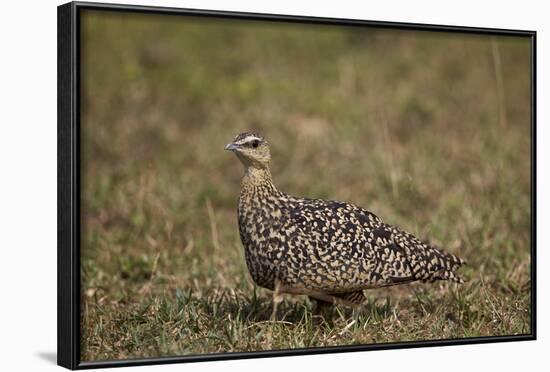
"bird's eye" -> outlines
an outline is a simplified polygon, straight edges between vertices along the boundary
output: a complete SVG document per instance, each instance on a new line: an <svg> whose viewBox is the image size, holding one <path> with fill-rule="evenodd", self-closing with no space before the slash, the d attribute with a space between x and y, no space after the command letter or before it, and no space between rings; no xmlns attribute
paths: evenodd
<svg viewBox="0 0 550 372"><path fill-rule="evenodd" d="M253 148L257 148L259 146L259 142L260 141L256 140L252 142L252 146Z"/></svg>

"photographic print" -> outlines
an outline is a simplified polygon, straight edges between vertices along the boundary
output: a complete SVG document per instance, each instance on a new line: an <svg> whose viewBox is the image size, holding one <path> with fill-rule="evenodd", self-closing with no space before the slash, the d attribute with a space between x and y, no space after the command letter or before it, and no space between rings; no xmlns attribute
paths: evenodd
<svg viewBox="0 0 550 372"><path fill-rule="evenodd" d="M71 349L78 366L111 365L116 362L208 359L378 348L529 339L534 338L534 273L533 74L534 32L426 27L385 23L208 12L75 4L65 6L73 12L76 68L74 129L78 156L72 153L76 175L75 240L59 252L75 252L74 313L77 339Z"/></svg>

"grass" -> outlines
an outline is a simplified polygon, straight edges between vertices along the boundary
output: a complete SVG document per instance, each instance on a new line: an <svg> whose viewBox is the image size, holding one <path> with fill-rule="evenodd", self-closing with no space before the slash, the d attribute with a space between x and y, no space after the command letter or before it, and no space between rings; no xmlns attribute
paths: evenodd
<svg viewBox="0 0 550 372"><path fill-rule="evenodd" d="M82 163L82 360L97 360L279 349L518 334L530 333L530 116L529 43L528 39L426 32L291 25L186 18L86 11L83 18ZM358 311L335 306L321 317L307 297L289 297L280 305L279 322L270 322L271 293L253 285L247 271L237 229L236 208L242 165L222 148L239 132L250 129L261 131L271 143L273 159L272 170L277 187L292 194L349 201L369 209L381 217L466 259L469 265L460 271L468 282L459 286L447 283L417 284L367 291L368 302Z"/></svg>

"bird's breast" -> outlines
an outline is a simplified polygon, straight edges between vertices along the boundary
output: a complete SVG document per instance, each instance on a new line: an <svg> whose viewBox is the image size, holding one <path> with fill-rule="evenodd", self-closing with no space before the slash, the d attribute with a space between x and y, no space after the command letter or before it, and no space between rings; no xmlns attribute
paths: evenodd
<svg viewBox="0 0 550 372"><path fill-rule="evenodd" d="M281 264L285 258L286 237L283 232L283 225L284 213L267 200L257 199L243 199L239 199L238 220L240 236L244 249L246 262L252 277L257 284L267 288L271 288L275 277L281 276L281 272L285 266Z"/></svg>

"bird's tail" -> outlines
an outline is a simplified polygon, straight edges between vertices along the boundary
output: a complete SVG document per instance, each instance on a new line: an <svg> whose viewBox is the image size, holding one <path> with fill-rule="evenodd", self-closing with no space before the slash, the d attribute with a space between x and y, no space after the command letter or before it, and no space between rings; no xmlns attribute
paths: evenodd
<svg viewBox="0 0 550 372"><path fill-rule="evenodd" d="M426 281L432 282L438 280L446 280L461 284L465 282L463 278L459 276L455 273L461 266L466 265L466 261L463 259L445 251L439 250L438 248L432 247L433 250L436 251L441 259L442 267L437 270L430 272L429 278Z"/></svg>
<svg viewBox="0 0 550 372"><path fill-rule="evenodd" d="M453 271L449 271L444 269L441 270L433 273L432 274L429 279L423 280L425 282L434 282L440 280L446 280L454 282L459 284L463 284L465 281L463 278L457 275Z"/></svg>
<svg viewBox="0 0 550 372"><path fill-rule="evenodd" d="M409 263L414 278L418 280L430 282L438 280L448 280L459 283L465 282L462 278L458 277L455 273L461 266L467 264L464 260L456 256L426 242L421 241L409 233L399 231L395 237L395 241L409 258Z"/></svg>

